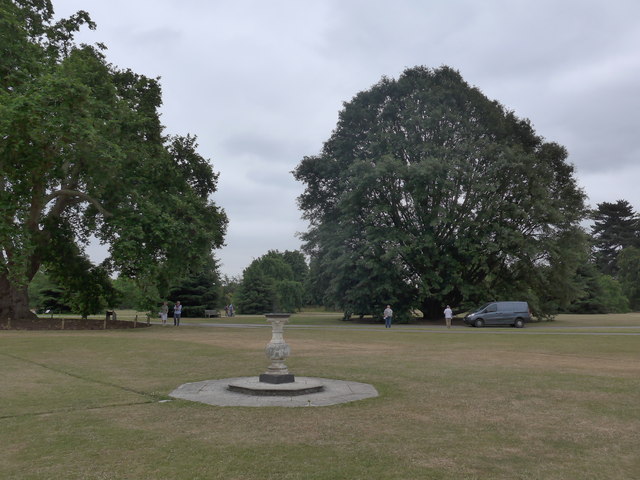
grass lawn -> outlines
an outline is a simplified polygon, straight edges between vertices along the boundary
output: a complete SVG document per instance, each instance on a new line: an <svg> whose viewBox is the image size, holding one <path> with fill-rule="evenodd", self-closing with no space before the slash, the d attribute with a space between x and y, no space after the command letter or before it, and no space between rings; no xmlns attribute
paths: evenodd
<svg viewBox="0 0 640 480"><path fill-rule="evenodd" d="M169 398L168 393L183 383L212 379L259 375L269 363L262 351L270 338L269 329L184 326L155 326L140 330L74 331L0 331L0 444L0 479L328 479L640 479L640 335L587 335L602 326L640 326L639 317L578 316L553 322L564 334L531 335L537 330L552 330L539 323L523 329L429 329L321 328L284 330L293 353L287 364L295 375L341 379L374 384L380 397L331 407L293 408L217 407ZM337 316L327 315L316 322L345 325Z"/></svg>

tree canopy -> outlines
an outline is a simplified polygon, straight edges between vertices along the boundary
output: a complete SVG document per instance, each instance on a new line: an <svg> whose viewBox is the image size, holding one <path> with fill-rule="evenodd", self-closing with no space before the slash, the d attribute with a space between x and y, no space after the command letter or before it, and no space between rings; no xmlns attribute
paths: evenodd
<svg viewBox="0 0 640 480"><path fill-rule="evenodd" d="M304 303L304 285L308 272L308 268L303 254L298 251L289 251L281 252L273 250L255 260L244 270L242 280L238 289L236 303L239 313L260 314L271 312L292 312L301 308Z"/></svg>
<svg viewBox="0 0 640 480"><path fill-rule="evenodd" d="M179 300L183 306L182 316L187 317L203 317L206 309L218 309L224 302L221 281L218 271L218 261L212 257L208 257L200 264L196 264L191 266L188 273L183 279L174 282L169 291L168 299L174 304Z"/></svg>
<svg viewBox="0 0 640 480"><path fill-rule="evenodd" d="M614 276L618 271L617 260L618 254L627 247L640 247L640 219L629 202L625 200L619 200L614 203L606 202L599 203L592 213L593 220L592 233L594 243L596 262L603 273Z"/></svg>
<svg viewBox="0 0 640 480"><path fill-rule="evenodd" d="M222 244L227 222L225 214L210 198L215 191L218 177L207 160L197 153L195 136L171 136L164 133L158 110L162 102L159 80L116 68L107 62L100 46L75 45L73 35L84 25L95 28L87 13L81 11L69 18L54 22L52 3L46 0L3 0L0 6L0 50L0 318L28 318L27 286L42 264L58 282L97 285L106 272L119 271L122 275L139 278L156 278L181 272L191 262L200 259ZM109 256L101 266L94 266L86 259L85 248L92 235L108 247Z"/></svg>
<svg viewBox="0 0 640 480"><path fill-rule="evenodd" d="M577 266L587 258L585 235L578 224L585 216L584 193L577 187L565 148L536 135L531 125L469 85L450 67L434 69L419 67L407 69L397 80L384 78L368 90L358 93L340 112L338 124L318 155L304 157L293 173L306 187L298 202L311 228L304 234L305 250L310 255L313 292L324 291L325 302L355 313L376 313L389 303L401 314L418 307L426 316L440 316L446 303L460 308L488 300L528 300L541 315L569 302L577 294L571 280Z"/></svg>

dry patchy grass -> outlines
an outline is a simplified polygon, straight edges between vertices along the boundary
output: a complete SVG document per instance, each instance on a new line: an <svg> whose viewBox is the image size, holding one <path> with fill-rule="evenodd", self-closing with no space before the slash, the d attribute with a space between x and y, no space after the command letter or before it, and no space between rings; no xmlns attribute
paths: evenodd
<svg viewBox="0 0 640 480"><path fill-rule="evenodd" d="M82 478L155 479L159 478L318 479L563 479L635 478L640 466L636 451L640 429L639 337L507 335L443 334L420 332L320 329L286 331L286 337L294 352L287 365L297 375L347 379L374 384L381 397L325 408L250 408L214 407L185 401L157 402L183 382L258 374L269 364L262 351L270 336L268 329L153 328L134 332L49 332L11 333L0 337L0 357L10 373L3 377L12 388L0 390L0 442L12 445L0 453L0 476L7 478Z"/></svg>

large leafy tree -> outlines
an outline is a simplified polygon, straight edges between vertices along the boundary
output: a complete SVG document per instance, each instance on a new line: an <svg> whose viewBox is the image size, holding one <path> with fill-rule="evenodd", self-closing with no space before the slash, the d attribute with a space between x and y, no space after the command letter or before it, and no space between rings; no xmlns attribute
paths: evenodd
<svg viewBox="0 0 640 480"><path fill-rule="evenodd" d="M305 248L310 255L315 293L325 291L325 299L355 313L375 313L391 302L396 312L406 313L412 308L420 308L426 316L440 316L445 304L461 306L492 299L522 299L531 301L540 315L570 301L575 292L570 280L578 264L585 260L585 238L578 224L584 216L584 195L577 186L564 147L537 137L529 122L520 118L463 81L459 73L446 66L435 70L419 67L406 70L397 80L385 78L344 105L338 124L318 155L303 158L293 175L307 187L298 202L311 226L304 236Z"/></svg>
<svg viewBox="0 0 640 480"><path fill-rule="evenodd" d="M195 137L171 137L164 134L158 111L161 101L161 90L157 81L108 64L100 48L73 44L73 35L83 25L94 26L86 12L55 22L52 4L47 0L1 0L0 5L0 230L0 318L29 318L27 286L42 264L58 283L84 285L86 291L104 280L106 272L117 270L123 275L140 279L154 279L180 272L188 265L222 244L226 223L226 216L209 198L216 188L217 178L209 163L197 153ZM92 235L108 247L109 257L101 266L93 266L86 259L84 249Z"/></svg>
<svg viewBox="0 0 640 480"><path fill-rule="evenodd" d="M616 275L618 271L617 261L618 255L622 250L628 247L640 247L640 219L630 203L624 200L619 200L614 203L606 202L599 203L592 213L594 223L592 227L596 263L603 273L610 275Z"/></svg>
<svg viewBox="0 0 640 480"><path fill-rule="evenodd" d="M300 309L304 303L304 285L308 270L304 255L298 251L289 251L281 252L273 250L255 260L245 269L237 294L236 306L241 313L255 313L260 314L272 311L294 311Z"/></svg>

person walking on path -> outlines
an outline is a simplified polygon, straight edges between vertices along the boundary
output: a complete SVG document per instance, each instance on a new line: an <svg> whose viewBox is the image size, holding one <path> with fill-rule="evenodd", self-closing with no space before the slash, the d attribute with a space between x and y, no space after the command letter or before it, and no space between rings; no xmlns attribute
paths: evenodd
<svg viewBox="0 0 640 480"><path fill-rule="evenodd" d="M393 315L393 312L389 305L387 305L385 311L384 309L383 315L385 322L385 328L391 328L391 324Z"/></svg>
<svg viewBox="0 0 640 480"><path fill-rule="evenodd" d="M168 314L169 308L167 302L165 301L161 307L160 315L162 322L163 325L166 325Z"/></svg>
<svg viewBox="0 0 640 480"><path fill-rule="evenodd" d="M180 321L182 310L182 306L180 302L181 301L177 301L174 307L174 326L178 326L180 325Z"/></svg>
<svg viewBox="0 0 640 480"><path fill-rule="evenodd" d="M448 304L444 311L445 320L447 328L451 328L451 325L453 313L449 305Z"/></svg>

